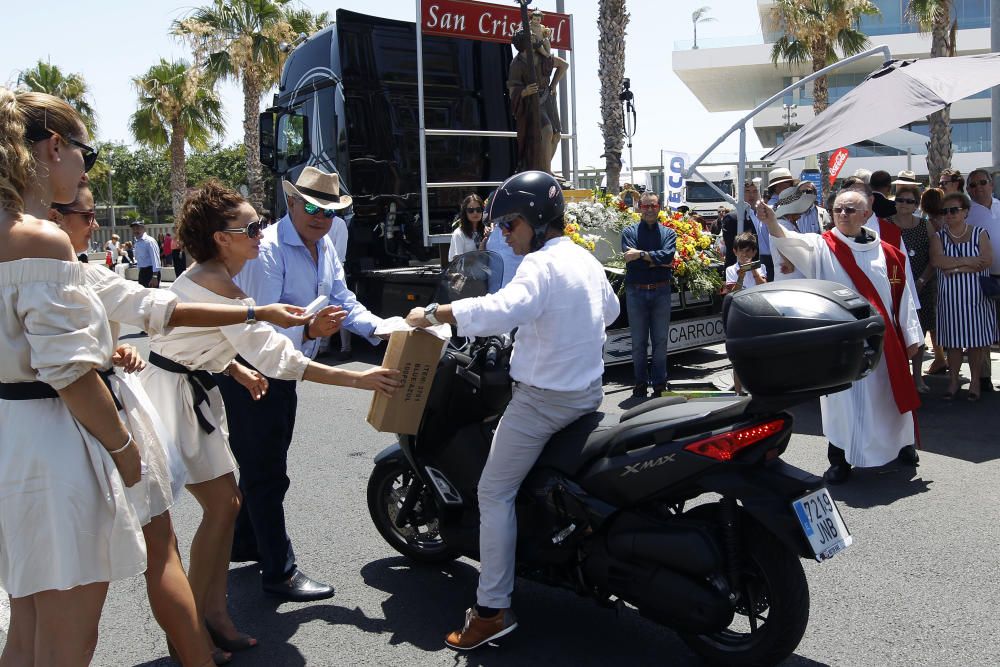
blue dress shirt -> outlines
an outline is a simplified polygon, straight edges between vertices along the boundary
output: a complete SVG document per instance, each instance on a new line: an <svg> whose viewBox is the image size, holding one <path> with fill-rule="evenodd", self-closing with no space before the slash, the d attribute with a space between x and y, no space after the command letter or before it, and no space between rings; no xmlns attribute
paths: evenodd
<svg viewBox="0 0 1000 667"><path fill-rule="evenodd" d="M370 312L347 287L343 267L328 236L322 237L317 244L318 262L314 262L310 252L301 239L288 215L269 227L262 234L259 257L246 263L235 279L236 284L259 305L278 303L301 306L306 306L320 295L329 295L329 304L341 307L348 313L342 327L366 339L374 345L380 341L373 333L382 319ZM290 338L297 349L314 359L319 350L319 339L303 340L303 325L286 329L274 326L276 330Z"/></svg>
<svg viewBox="0 0 1000 667"><path fill-rule="evenodd" d="M154 273L161 270L160 263L160 250L157 242L145 232L142 237L134 241L134 255L136 263L139 268L151 267Z"/></svg>

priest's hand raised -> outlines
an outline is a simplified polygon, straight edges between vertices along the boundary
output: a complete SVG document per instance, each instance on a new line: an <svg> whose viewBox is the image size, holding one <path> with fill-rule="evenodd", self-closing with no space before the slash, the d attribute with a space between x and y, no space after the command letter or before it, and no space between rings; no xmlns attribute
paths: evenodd
<svg viewBox="0 0 1000 667"><path fill-rule="evenodd" d="M774 210L762 199L757 202L755 209L756 214L759 220L767 225L768 230L771 236L777 238L784 238L785 235L784 230L778 223Z"/></svg>

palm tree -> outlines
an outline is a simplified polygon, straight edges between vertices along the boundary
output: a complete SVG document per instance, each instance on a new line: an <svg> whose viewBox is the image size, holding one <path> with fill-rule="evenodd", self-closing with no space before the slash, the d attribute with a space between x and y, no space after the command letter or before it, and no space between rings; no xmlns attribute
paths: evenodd
<svg viewBox="0 0 1000 667"><path fill-rule="evenodd" d="M39 60L34 67L21 71L17 81L18 85L32 91L47 93L65 100L77 111L83 120L89 135L93 137L96 132L96 113L90 102L90 90L84 78L78 74L64 74L59 67L43 60Z"/></svg>
<svg viewBox="0 0 1000 667"><path fill-rule="evenodd" d="M328 14L313 15L307 10L297 10L287 6L291 0L212 0L211 4L194 10L188 17L174 22L172 32L191 43L197 62L203 62L211 76L241 81L244 99L244 116L243 120L247 173L251 203L258 208L262 205L264 192L259 153L259 133L258 120L262 95L278 82L287 53L278 47L283 42L290 42L300 33L311 33L329 24Z"/></svg>
<svg viewBox="0 0 1000 667"><path fill-rule="evenodd" d="M770 16L773 26L783 34L773 45L771 54L772 62L777 66L780 59L792 64L810 63L813 73L839 60L838 49L843 56L851 56L863 51L870 45L867 36L858 29L859 19L865 15L879 15L879 10L871 0L776 0ZM813 80L813 111L816 116L828 107L828 89L827 80L824 76ZM829 167L826 152L819 156L823 184L829 182Z"/></svg>
<svg viewBox="0 0 1000 667"><path fill-rule="evenodd" d="M956 55L956 43L957 21L951 21L952 0L910 0L906 13L907 17L917 23L922 31L931 33L931 57L952 57ZM950 121L950 109L947 107L928 116L929 134L927 165L931 184L937 183L941 171L950 167L953 155Z"/></svg>
<svg viewBox="0 0 1000 667"><path fill-rule="evenodd" d="M138 108L131 118L130 130L137 141L152 148L169 147L171 167L171 203L175 221L179 219L187 185L185 153L185 144L199 151L206 149L212 138L223 134L225 130L221 102L214 89L214 81L201 70L182 61L172 62L162 59L143 75L132 80L138 95Z"/></svg>
<svg viewBox="0 0 1000 667"><path fill-rule="evenodd" d="M698 49L697 40L697 27L699 23L703 23L712 22L716 20L715 18L708 16L708 12L712 9L708 6L703 6L696 10L692 14L692 19L694 34L693 44L692 49Z"/></svg>
<svg viewBox="0 0 1000 667"><path fill-rule="evenodd" d="M598 47L599 52L600 92L602 121L599 125L604 139L604 152L602 156L606 161L607 191L617 195L622 164L621 156L624 143L623 120L623 113L619 97L623 84L625 65L625 33L630 16L626 11L625 0L599 0L598 19L600 33Z"/></svg>

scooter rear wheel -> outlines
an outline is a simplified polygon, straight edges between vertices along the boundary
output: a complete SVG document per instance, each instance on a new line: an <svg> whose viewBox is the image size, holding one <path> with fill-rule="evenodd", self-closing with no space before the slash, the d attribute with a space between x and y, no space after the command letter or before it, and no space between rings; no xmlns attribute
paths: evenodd
<svg viewBox="0 0 1000 667"><path fill-rule="evenodd" d="M804 635L809 616L809 597L808 584L799 557L775 536L744 514L741 518L743 551L742 584L734 620L730 627L711 634L680 636L692 650L712 664L730 667L753 667L777 664L792 654ZM715 510L718 505L707 505L695 509L692 514Z"/></svg>
<svg viewBox="0 0 1000 667"><path fill-rule="evenodd" d="M414 561L425 563L441 563L456 559L460 555L445 543L438 530L437 507L429 490L406 463L398 460L390 460L378 464L371 473L368 484L367 497L370 516L380 534L396 551ZM420 496L403 526L397 526L396 521L408 493L415 489L420 489Z"/></svg>

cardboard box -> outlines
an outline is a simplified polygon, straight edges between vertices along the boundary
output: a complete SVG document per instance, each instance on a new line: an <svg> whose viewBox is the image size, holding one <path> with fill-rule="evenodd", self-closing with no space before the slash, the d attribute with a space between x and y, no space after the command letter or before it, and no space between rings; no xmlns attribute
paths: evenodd
<svg viewBox="0 0 1000 667"><path fill-rule="evenodd" d="M376 392L373 396L368 413L367 420L377 431L414 435L418 430L440 358L446 342L434 335L420 330L396 331L391 334L382 364L386 368L399 369L402 373L403 385L389 398Z"/></svg>

